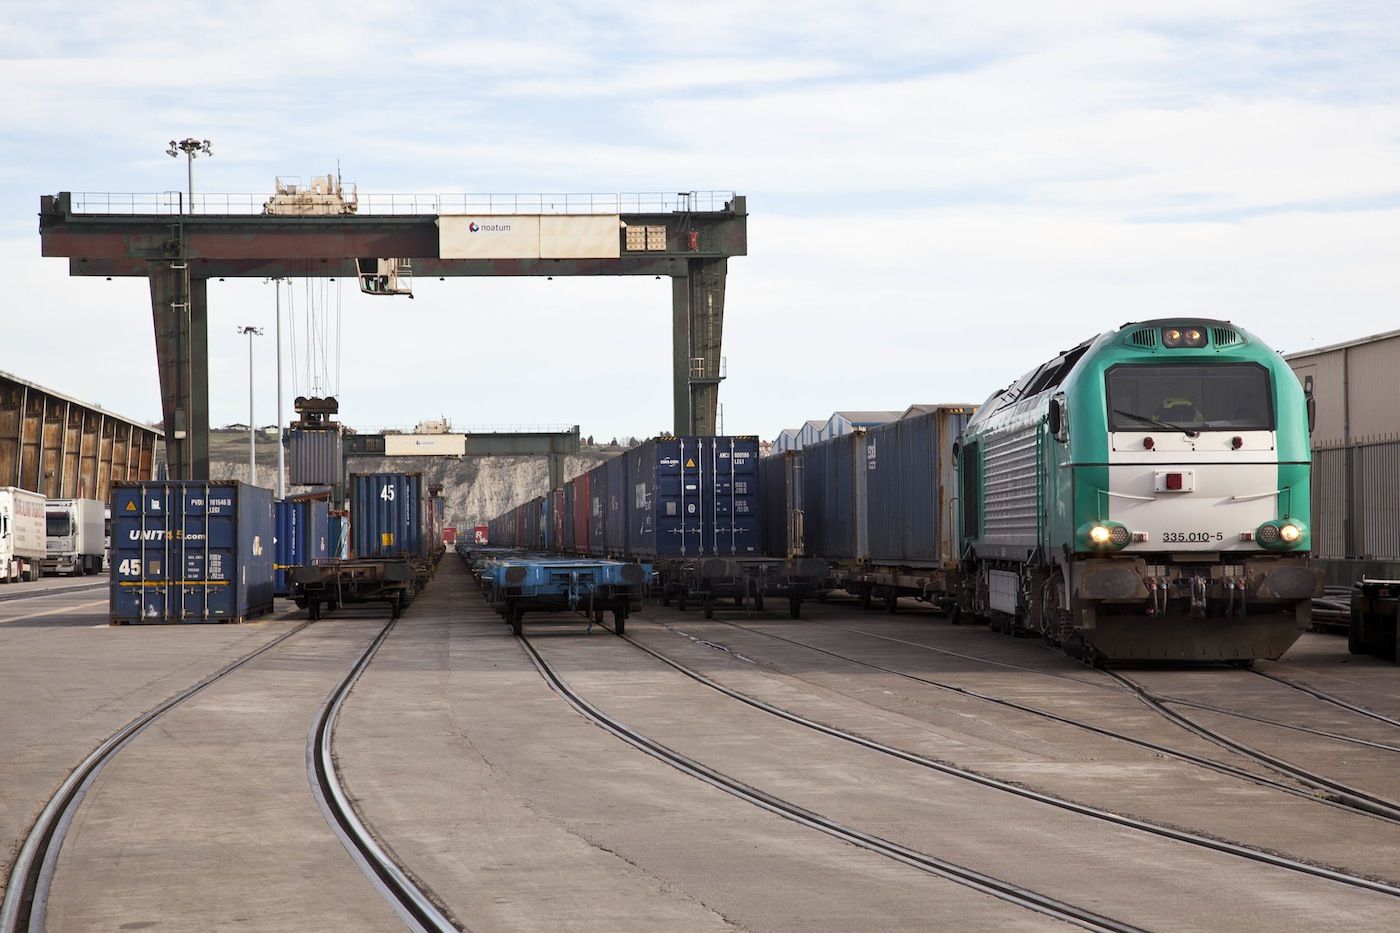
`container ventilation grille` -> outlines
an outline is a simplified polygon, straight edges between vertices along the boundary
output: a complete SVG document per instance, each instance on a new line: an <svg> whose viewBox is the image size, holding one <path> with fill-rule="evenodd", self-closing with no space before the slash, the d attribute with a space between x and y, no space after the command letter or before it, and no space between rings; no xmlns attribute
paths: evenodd
<svg viewBox="0 0 1400 933"><path fill-rule="evenodd" d="M1131 335L1131 342L1134 346L1143 347L1155 347L1157 342L1156 331L1152 329L1143 329L1135 332Z"/></svg>
<svg viewBox="0 0 1400 933"><path fill-rule="evenodd" d="M1242 338L1238 332L1232 328L1224 327L1212 327L1212 336L1213 342L1216 347L1222 347L1231 345L1242 342Z"/></svg>

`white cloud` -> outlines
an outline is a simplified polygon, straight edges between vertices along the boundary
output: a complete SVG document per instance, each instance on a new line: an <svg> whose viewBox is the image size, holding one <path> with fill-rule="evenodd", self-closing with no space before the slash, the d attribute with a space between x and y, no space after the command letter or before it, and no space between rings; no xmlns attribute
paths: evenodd
<svg viewBox="0 0 1400 933"><path fill-rule="evenodd" d="M1229 317L1288 350L1393 328L1398 278L1390 251L1400 227L1393 167L1400 159L1400 11L1386 3L1335 5L1307 0L1188 0L1168 5L1095 0L1054 5L1015 3L712 3L701 8L609 0L596 4L340 4L257 3L232 7L170 1L143 5L1 4L10 57L0 59L0 269L18 319L0 367L141 418L160 407L145 283L67 278L62 261L39 258L33 215L41 192L183 189L185 170L160 152L171 135L211 137L216 155L196 164L196 190L269 193L274 175L324 173L339 159L362 192L739 190L752 210L750 255L732 261L726 324L726 427L766 434L841 407L900 407L912 401L976 401L1049 353L1129 319L1187 312ZM670 425L670 283L648 280L423 280L414 302L363 298L342 281L342 394L347 420L399 424L442 413L469 422L578 423L595 435L647 433ZM271 290L258 282L211 284L211 393L215 423L246 420L246 347L234 323L272 324ZM270 339L260 342L257 409L272 413Z"/></svg>

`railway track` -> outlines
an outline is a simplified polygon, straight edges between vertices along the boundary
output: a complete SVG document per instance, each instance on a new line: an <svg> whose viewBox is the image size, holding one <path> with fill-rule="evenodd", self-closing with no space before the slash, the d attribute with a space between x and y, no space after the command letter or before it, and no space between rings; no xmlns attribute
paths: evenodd
<svg viewBox="0 0 1400 933"><path fill-rule="evenodd" d="M105 579L99 582L62 586L58 586L15 593L0 593L0 603L74 593L80 593L98 589L109 589L110 583Z"/></svg>
<svg viewBox="0 0 1400 933"><path fill-rule="evenodd" d="M1254 670L1253 673L1294 690L1298 691L1361 716L1400 728L1400 720L1379 713L1315 688L1272 673Z"/></svg>
<svg viewBox="0 0 1400 933"><path fill-rule="evenodd" d="M1241 780L1324 805L1400 825L1400 808L1378 798L1376 802L1365 801L1363 791L1354 799L1347 798L1344 791L1315 787L1311 790L1182 750L1031 706L964 687L851 657L801 641L726 620L715 621L758 636L784 642L858 666L888 674L1005 708L1011 709L1124 743ZM873 636L935 651L940 649L874 634Z"/></svg>
<svg viewBox="0 0 1400 933"><path fill-rule="evenodd" d="M1116 671L1106 670L1105 674L1132 690L1139 699L1160 715L1184 729L1209 742L1317 790L1332 794L1336 800L1351 808L1376 815L1395 822L1400 822L1400 803L1359 789L1255 748L1224 733L1203 725L1171 708L1170 701L1157 695L1126 675Z"/></svg>
<svg viewBox="0 0 1400 933"><path fill-rule="evenodd" d="M545 681L575 710L601 728L640 751L718 789L776 815L824 833L849 844L978 891L1008 903L1094 931L1139 931L1138 927L1028 889L1015 884L847 826L764 791L749 786L713 768L689 758L610 717L574 691L524 634L517 636Z"/></svg>
<svg viewBox="0 0 1400 933"><path fill-rule="evenodd" d="M864 736L821 723L735 690L642 643L632 635L618 636L633 646L691 679L747 705L806 728L936 772L1104 822L1241 858L1258 863L1400 898L1400 885L1389 884L1336 869L1282 856L1256 848L1133 818L998 780L977 772L881 743Z"/></svg>
<svg viewBox="0 0 1400 933"><path fill-rule="evenodd" d="M952 657L975 661L986 665L1036 674L1040 676L1064 680L1103 690L1120 693L1133 693L1132 688L1116 681L1102 682L985 657L978 656L843 625L816 620L811 620L816 624L872 638L919 648ZM1249 713L1178 697L1156 694L1158 699L1176 705L1187 706L1297 732L1391 752L1400 752L1400 747L1341 733L1325 731L1257 716ZM1314 689L1265 672L1249 671L1255 674L1316 697L1358 714L1400 727L1400 721L1382 715Z"/></svg>
<svg viewBox="0 0 1400 933"><path fill-rule="evenodd" d="M430 892L415 880L385 852L354 811L338 775L332 747L335 722L344 701L397 623L392 619L381 630L343 680L328 697L314 721L307 740L307 769L312 791L328 823L355 862L410 929L424 933L435 933L463 929L450 919Z"/></svg>
<svg viewBox="0 0 1400 933"><path fill-rule="evenodd" d="M304 623L276 638L137 717L107 738L74 769L44 807L16 856L0 909L0 933L35 933L44 929L47 898L64 837L85 795L101 771L126 746L161 716L305 629L311 623Z"/></svg>

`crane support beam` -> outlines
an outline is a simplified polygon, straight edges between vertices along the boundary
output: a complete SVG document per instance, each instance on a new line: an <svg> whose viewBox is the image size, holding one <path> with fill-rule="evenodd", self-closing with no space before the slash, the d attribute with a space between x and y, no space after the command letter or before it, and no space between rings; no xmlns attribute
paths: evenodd
<svg viewBox="0 0 1400 933"><path fill-rule="evenodd" d="M41 255L68 259L70 275L149 278L171 478L205 479L208 475L207 283L209 279L354 276L356 259L393 257L411 260L415 277L664 275L672 277L675 426L677 434L707 434L715 431L719 381L723 378L720 350L728 257L747 255L747 199L734 195L721 210L620 214L622 226L664 230L664 238L647 238L646 249L623 249L616 259L465 259L440 257L438 214L352 214L313 216L258 214L148 214L75 211L71 192L40 197ZM188 280L190 296L184 300L182 282Z"/></svg>

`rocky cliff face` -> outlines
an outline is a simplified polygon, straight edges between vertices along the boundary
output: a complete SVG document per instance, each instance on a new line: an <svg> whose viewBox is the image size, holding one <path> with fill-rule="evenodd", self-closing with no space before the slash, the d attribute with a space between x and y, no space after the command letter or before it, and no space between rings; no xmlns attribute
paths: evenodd
<svg viewBox="0 0 1400 933"><path fill-rule="evenodd" d="M348 473L399 472L422 472L428 484L441 483L444 488L446 524L460 529L483 523L519 504L548 492L548 459L543 456L491 457L355 457L347 462ZM211 435L211 479L248 481L247 436L217 432ZM275 485L276 453L275 440L259 438L257 449L257 484L270 489ZM603 448L565 457L564 479L571 478L616 455L622 450ZM310 491L312 487L288 486L288 495Z"/></svg>

